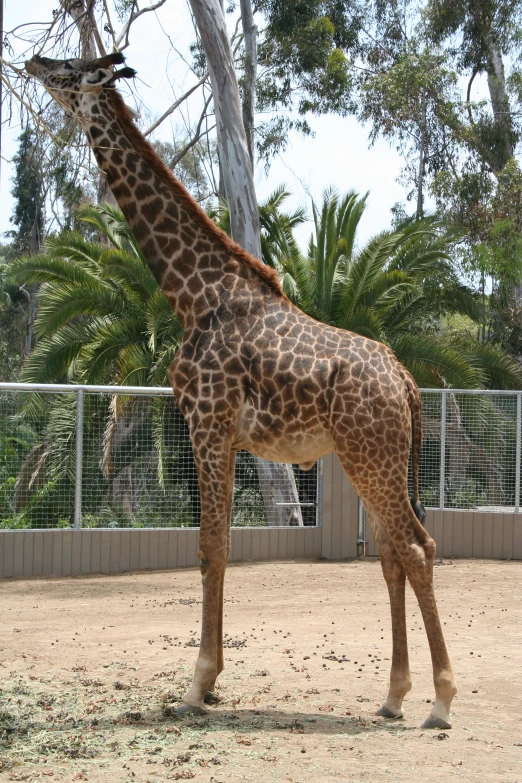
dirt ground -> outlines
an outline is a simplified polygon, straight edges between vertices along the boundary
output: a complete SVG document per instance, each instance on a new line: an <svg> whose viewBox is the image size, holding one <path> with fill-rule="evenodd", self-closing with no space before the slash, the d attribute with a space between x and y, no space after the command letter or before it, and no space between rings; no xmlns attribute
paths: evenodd
<svg viewBox="0 0 522 783"><path fill-rule="evenodd" d="M167 718L162 708L180 699L190 679L197 652L200 622L200 577L197 569L103 577L0 582L0 781L152 782L193 779L197 783L230 783L234 781L313 783L448 781L519 783L522 779L520 604L522 563L457 560L442 563L435 568L438 601L459 690L453 706L453 728L445 732L418 729L429 712L433 690L428 646L412 591L408 595L409 637L414 686L405 702L405 720L389 721L373 716L386 691L391 653L390 622L386 589L378 562L287 562L231 565L226 579L226 668L219 680L219 703L204 717Z"/></svg>

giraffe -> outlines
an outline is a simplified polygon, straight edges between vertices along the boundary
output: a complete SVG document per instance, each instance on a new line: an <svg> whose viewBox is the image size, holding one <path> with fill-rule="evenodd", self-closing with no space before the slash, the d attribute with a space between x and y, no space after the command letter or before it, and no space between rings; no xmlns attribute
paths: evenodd
<svg viewBox="0 0 522 783"><path fill-rule="evenodd" d="M223 597L225 570L230 551L230 523L236 451L243 448L260 457L310 468L321 457L334 451L363 502L378 543L383 574L388 587L392 621L392 659L388 694L377 714L389 718L402 717L402 702L411 687L406 628L405 583L408 578L420 606L431 651L435 698L424 728L450 728L450 705L457 690L436 606L433 584L434 542L423 526L424 512L418 494L418 465L421 440L421 400L413 378L384 344L316 321L296 308L283 294L276 273L242 249L214 224L159 158L137 128L132 115L115 87L117 79L135 76L132 68L111 69L125 60L120 53L93 60L51 60L36 55L24 66L77 119L154 275L184 328L183 340L169 373L175 396L189 427L201 492L200 542L198 554L201 564L203 595L201 642L192 683L178 712L205 712L205 696L212 690L223 667ZM410 447L412 451L414 495L409 499L407 481Z"/></svg>

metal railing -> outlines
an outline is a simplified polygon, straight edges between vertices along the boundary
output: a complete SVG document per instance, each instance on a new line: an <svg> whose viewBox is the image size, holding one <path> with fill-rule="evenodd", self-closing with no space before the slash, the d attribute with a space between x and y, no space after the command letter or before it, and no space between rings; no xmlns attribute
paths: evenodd
<svg viewBox="0 0 522 783"><path fill-rule="evenodd" d="M187 427L170 388L95 386L64 384L34 384L0 383L0 528L113 527L196 527L199 522L199 485ZM257 460L245 451L237 454L232 524L241 527L265 526L275 515L267 513L267 494ZM295 466L290 471L295 495L282 501L284 494L271 487L269 502L276 507L298 507L298 521L308 526L318 524L318 486L320 471L317 467L306 473ZM285 480L286 465L281 471L270 474L272 484Z"/></svg>

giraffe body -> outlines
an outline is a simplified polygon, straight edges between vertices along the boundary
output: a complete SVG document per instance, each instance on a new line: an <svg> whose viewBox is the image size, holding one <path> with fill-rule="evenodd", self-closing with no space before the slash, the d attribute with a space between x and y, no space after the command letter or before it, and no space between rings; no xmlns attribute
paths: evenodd
<svg viewBox="0 0 522 783"><path fill-rule="evenodd" d="M189 426L201 491L200 556L203 581L203 615L201 643L193 684L180 711L203 711L205 697L223 668L223 589L225 569L230 551L230 522L236 450L245 449L263 458L310 467L322 456L334 451L363 501L378 542L383 572L388 587L392 616L393 653L389 693L378 714L387 717L401 717L403 699L411 686L406 633L405 584L407 576L419 602L431 648L436 698L425 727L450 727L449 709L456 689L432 590L435 545L417 517L422 512L418 499L418 461L421 439L421 402L415 382L389 349L380 343L318 322L301 312L283 295L274 271L260 264L220 231L167 169L134 125L133 118L113 86L118 78L134 75L130 69L113 72L109 66L123 62L119 54L96 61L55 61L37 57L26 63L26 70L41 81L52 95L73 113L85 131L98 162L156 278L183 326L185 336L168 375L180 408ZM411 446L414 484L413 506L408 496L407 473Z"/></svg>

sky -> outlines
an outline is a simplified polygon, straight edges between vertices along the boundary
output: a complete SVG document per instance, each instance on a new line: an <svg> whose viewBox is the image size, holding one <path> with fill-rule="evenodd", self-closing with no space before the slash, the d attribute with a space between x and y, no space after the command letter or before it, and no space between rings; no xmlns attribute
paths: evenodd
<svg viewBox="0 0 522 783"><path fill-rule="evenodd" d="M258 165L255 175L256 192L261 202L283 182L291 190L292 196L285 206L290 209L305 205L310 216L310 198L319 201L325 188L332 186L342 194L352 189L362 194L370 190L367 208L360 226L359 243L391 225L390 208L399 201L405 201L405 191L397 181L403 163L398 153L383 140L368 148L368 131L353 118L327 115L308 119L315 135L305 138L293 131L286 151L274 159L268 175ZM190 60L191 24L185 0L167 0L166 4L156 12L144 14L136 23L126 52L127 63L138 71L137 89L142 102L142 113L154 120L198 79L187 69L184 59ZM58 0L5 0L4 27L7 32L18 25L49 23ZM2 142L2 163L0 185L0 234L11 228L12 199L10 195L12 168L6 161L14 154L21 126L14 123L8 128L4 127ZM159 128L156 137L166 140L176 131L197 120L202 99L198 95L185 108L185 117L179 111ZM32 55L32 48L18 43L14 58L6 51L5 58L19 61ZM311 232L311 221L297 230L298 241L304 249ZM30 33L31 27L23 27L18 31ZM171 44L179 51L177 55L173 50Z"/></svg>

